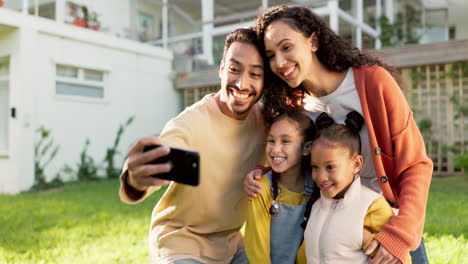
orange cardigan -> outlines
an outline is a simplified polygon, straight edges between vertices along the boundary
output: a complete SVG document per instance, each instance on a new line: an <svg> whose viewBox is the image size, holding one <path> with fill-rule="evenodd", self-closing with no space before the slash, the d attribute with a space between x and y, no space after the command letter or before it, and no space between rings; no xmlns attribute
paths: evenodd
<svg viewBox="0 0 468 264"><path fill-rule="evenodd" d="M410 251L414 250L419 246L424 226L426 206L433 169L432 161L427 156L422 136L413 117L413 114L400 88L394 79L384 68L377 66L366 66L354 69L355 86L358 92L366 125L368 129L369 139L374 165L379 183L385 197L395 208L399 208L399 213L391 218L390 222L384 226L383 230L376 235L376 239L389 251L404 263L405 257Z"/></svg>

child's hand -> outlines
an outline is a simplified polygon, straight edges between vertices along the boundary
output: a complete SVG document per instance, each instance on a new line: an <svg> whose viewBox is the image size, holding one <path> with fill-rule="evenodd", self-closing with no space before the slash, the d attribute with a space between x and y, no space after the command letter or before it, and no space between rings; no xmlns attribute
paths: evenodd
<svg viewBox="0 0 468 264"><path fill-rule="evenodd" d="M365 245L366 245L366 244L372 236L372 234L368 229L364 228L363 229L363 239L362 244ZM366 249L365 247L364 251ZM369 255L368 253L367 255Z"/></svg>
<svg viewBox="0 0 468 264"><path fill-rule="evenodd" d="M257 181L262 177L263 173L262 169L255 168L251 170L250 170L246 176L244 182L244 191L245 191L247 195L249 200L256 197L257 195L261 193L261 186Z"/></svg>
<svg viewBox="0 0 468 264"><path fill-rule="evenodd" d="M369 255L378 247L379 247L377 252L375 256L373 258L369 258L369 263L372 264L401 264L400 260L394 256L387 250L376 240L373 240L365 252L365 254Z"/></svg>

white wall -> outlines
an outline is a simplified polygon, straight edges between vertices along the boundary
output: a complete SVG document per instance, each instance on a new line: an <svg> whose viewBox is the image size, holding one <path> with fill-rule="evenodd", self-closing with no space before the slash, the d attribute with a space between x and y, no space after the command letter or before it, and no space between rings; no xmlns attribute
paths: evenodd
<svg viewBox="0 0 468 264"><path fill-rule="evenodd" d="M60 152L47 169L46 174L51 178L66 164L75 166L86 139L89 137L91 142L89 153L98 163L103 161L106 149L113 144L119 124L125 122L129 116L135 116L135 121L124 133L119 149L122 154L115 159L117 166L121 165L129 146L141 136L158 134L166 122L179 113L179 98L172 84L172 55L170 51L99 33L66 25L59 25L46 19L27 17L20 23L20 29L10 36L0 33L1 38L8 39L0 43L3 52L3 46L12 48L10 81L12 105L17 106L19 116L10 129L11 135L11 148L10 168L0 160L0 191L12 193L28 189L33 183L34 176L33 131L42 125L52 130L54 141L60 145ZM103 100L70 99L55 95L55 63L107 71L108 80L106 90L108 96ZM5 181L10 187L4 187Z"/></svg>
<svg viewBox="0 0 468 264"><path fill-rule="evenodd" d="M468 39L468 28L466 25L467 21L466 14L468 10L468 2L464 0L450 0L448 5L449 11L449 25L456 25L456 39L459 40Z"/></svg>
<svg viewBox="0 0 468 264"><path fill-rule="evenodd" d="M119 151L124 154L133 141L139 137L158 133L169 118L175 116L178 111L178 98L170 80L171 68L171 60L161 59L119 50L65 38L65 39L40 33L38 40L38 49L41 50L37 75L39 94L36 101L35 118L36 127L43 124L48 128L52 128L54 140L61 145L60 153L47 172L51 176L65 164L73 165L77 163L86 138L90 138L90 154L98 163L104 159L106 148L113 144L119 124L123 123L131 116L135 116L135 121L124 134ZM107 97L101 103L94 100L79 100L55 96L55 63L86 67L86 68L106 70L108 79L106 89ZM121 154L116 161L121 164L125 155Z"/></svg>

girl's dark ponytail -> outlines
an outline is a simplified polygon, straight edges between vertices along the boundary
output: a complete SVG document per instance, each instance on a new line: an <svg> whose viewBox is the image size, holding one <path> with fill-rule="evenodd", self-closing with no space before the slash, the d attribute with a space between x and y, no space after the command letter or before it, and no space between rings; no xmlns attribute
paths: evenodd
<svg viewBox="0 0 468 264"><path fill-rule="evenodd" d="M317 130L321 130L331 126L336 123L334 121L327 113L323 112L317 118L315 122L315 124L317 128Z"/></svg>
<svg viewBox="0 0 468 264"><path fill-rule="evenodd" d="M278 205L276 201L276 200L280 193L280 190L278 184L280 174L274 171L272 171L272 184L271 189L272 199L272 203L269 210L269 213L274 216L274 215L278 215Z"/></svg>
<svg viewBox="0 0 468 264"><path fill-rule="evenodd" d="M364 119L358 112L354 111L352 111L347 114L345 122L346 126L350 128L353 131L357 133L360 131L364 124Z"/></svg>
<svg viewBox="0 0 468 264"><path fill-rule="evenodd" d="M307 202L304 214L304 220L301 224L301 226L305 229L307 225L307 223L310 217L311 211L313 205L320 197L320 190L317 184L314 184L312 191L312 193Z"/></svg>

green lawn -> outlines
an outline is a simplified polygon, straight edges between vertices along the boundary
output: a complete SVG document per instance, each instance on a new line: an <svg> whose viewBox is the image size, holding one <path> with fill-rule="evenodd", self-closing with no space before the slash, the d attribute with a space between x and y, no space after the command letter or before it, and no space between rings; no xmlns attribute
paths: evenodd
<svg viewBox="0 0 468 264"><path fill-rule="evenodd" d="M449 177L447 178L434 178L431 184L431 190L428 202L425 229L425 235L426 247L431 263L468 264L468 182L467 178L457 177Z"/></svg>
<svg viewBox="0 0 468 264"><path fill-rule="evenodd" d="M118 183L115 179L96 182L78 183L67 184L63 190L39 193L25 193L15 196L0 196L0 263L144 263L148 263L147 244L147 233L152 209L162 192L157 193L141 204L133 206L122 204L118 198ZM468 181L454 178L435 178L433 182L428 207L425 233L427 250L432 263L468 263Z"/></svg>

